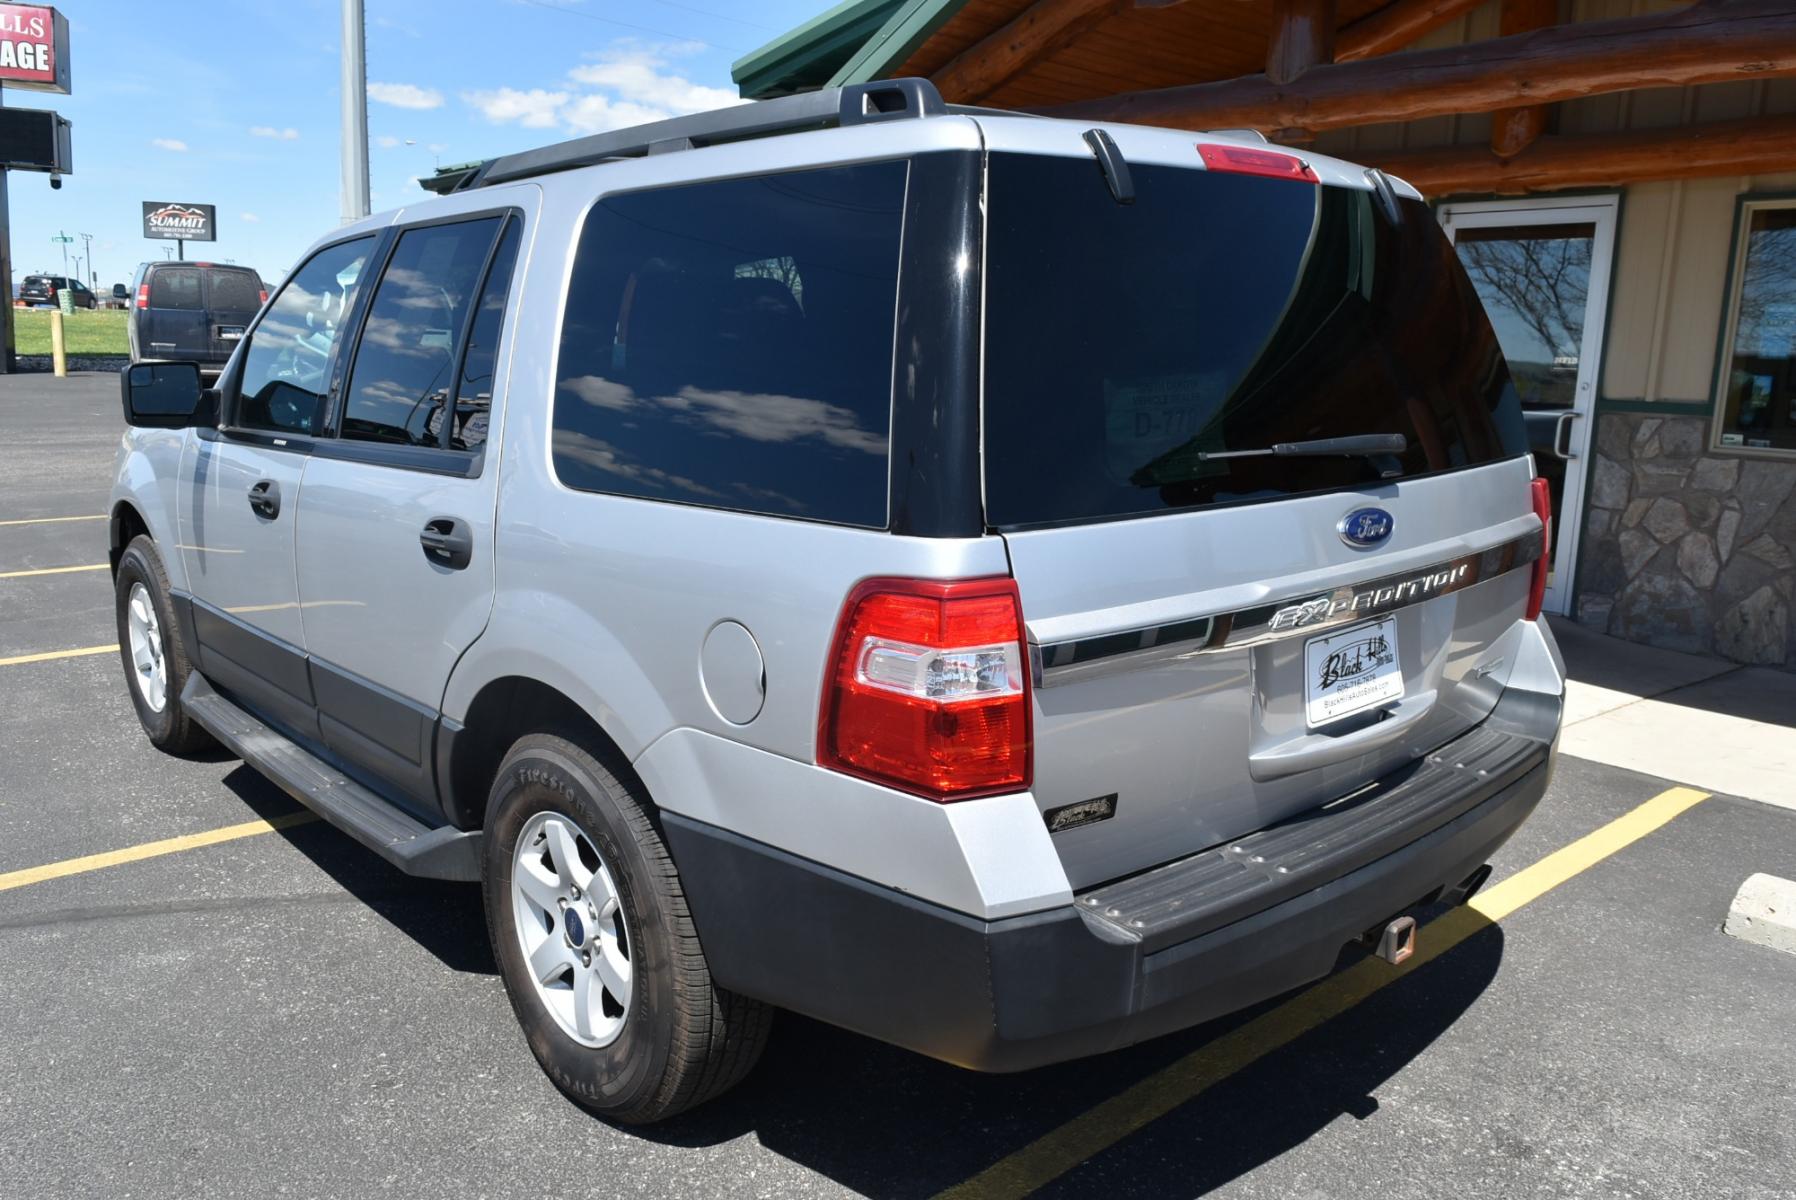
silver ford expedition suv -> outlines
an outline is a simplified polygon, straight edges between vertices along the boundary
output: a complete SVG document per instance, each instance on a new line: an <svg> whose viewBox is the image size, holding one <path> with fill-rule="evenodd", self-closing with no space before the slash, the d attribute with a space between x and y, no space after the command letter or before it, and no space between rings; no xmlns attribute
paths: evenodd
<svg viewBox="0 0 1796 1200"><path fill-rule="evenodd" d="M1463 901L1547 787L1561 714L1562 662L1541 619L1546 507L1502 354L1453 252L1415 191L1377 172L1243 138L948 109L926 82L896 81L803 95L566 142L434 178L436 197L328 234L250 324L213 390L180 362L129 367L111 530L120 644L134 705L153 744L180 753L216 740L344 832L408 873L482 883L495 958L532 1051L562 1090L613 1119L650 1122L718 1094L749 1071L780 1007L974 1069L1005 1072L1102 1052L1228 1013L1326 974L1356 940L1407 954L1419 906Z"/></svg>

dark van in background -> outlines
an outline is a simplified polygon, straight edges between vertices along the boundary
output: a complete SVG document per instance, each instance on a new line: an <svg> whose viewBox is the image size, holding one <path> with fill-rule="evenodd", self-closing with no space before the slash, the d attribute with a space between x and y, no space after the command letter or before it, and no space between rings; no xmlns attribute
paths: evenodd
<svg viewBox="0 0 1796 1200"><path fill-rule="evenodd" d="M181 360L219 367L227 360L268 294L258 272L247 267L199 262L162 261L143 264L138 269L132 283L133 306L127 328L131 360Z"/></svg>

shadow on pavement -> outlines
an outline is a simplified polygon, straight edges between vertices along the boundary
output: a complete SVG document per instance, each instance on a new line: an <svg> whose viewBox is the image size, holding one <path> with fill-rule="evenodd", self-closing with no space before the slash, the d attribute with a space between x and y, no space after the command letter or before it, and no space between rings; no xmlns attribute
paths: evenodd
<svg viewBox="0 0 1796 1200"><path fill-rule="evenodd" d="M680 1119L633 1134L664 1144L702 1147L750 1134L767 1148L854 1191L883 1199L928 1196L963 1180L1206 1044L1278 1001L1245 1013L1111 1054L1008 1077L974 1074L784 1013L761 1065L742 1088ZM1493 980L1504 947L1501 929L1492 925L1413 975L1209 1089L1048 1187L1040 1195L1200 1196L1282 1155L1340 1118L1376 1119L1375 1091L1450 1027Z"/></svg>
<svg viewBox="0 0 1796 1200"><path fill-rule="evenodd" d="M401 872L346 835L321 821L278 830L277 834L314 863L344 889L455 972L496 974L486 929L480 890L476 885L416 878ZM223 783L258 816L268 819L295 811L296 803L251 767L240 766L225 776Z"/></svg>
<svg viewBox="0 0 1796 1200"><path fill-rule="evenodd" d="M711 1104L653 1128L614 1131L670 1147L711 1147L746 1136L808 1170L878 1200L924 1197L959 1183L1280 1002L1276 1000L1235 1016L1106 1055L1016 1075L978 1075L789 1013L780 1014L762 1062L742 1086ZM1490 984L1502 956L1503 931L1492 925L1431 964L1210 1088L1044 1189L1041 1195L1200 1196L1288 1152L1342 1117L1376 1120L1376 1090L1444 1033ZM280 835L356 898L457 972L494 973L478 887L409 878L321 821L281 830ZM240 766L223 781L257 814L268 819L294 810L292 801L250 768ZM1351 949L1342 955L1342 967L1363 955Z"/></svg>

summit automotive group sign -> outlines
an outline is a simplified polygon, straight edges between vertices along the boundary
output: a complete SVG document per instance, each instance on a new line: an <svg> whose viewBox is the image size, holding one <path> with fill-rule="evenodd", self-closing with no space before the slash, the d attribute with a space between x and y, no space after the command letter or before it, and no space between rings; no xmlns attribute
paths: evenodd
<svg viewBox="0 0 1796 1200"><path fill-rule="evenodd" d="M68 21L55 9L47 6L0 3L0 83L9 88L68 94L70 89Z"/></svg>
<svg viewBox="0 0 1796 1200"><path fill-rule="evenodd" d="M211 242L216 240L215 206L207 204L194 204L171 202L142 202L143 218L143 236L152 239Z"/></svg>

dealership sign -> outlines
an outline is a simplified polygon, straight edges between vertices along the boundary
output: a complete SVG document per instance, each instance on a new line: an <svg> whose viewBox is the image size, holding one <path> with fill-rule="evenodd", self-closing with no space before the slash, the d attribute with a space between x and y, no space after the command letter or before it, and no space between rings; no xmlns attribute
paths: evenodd
<svg viewBox="0 0 1796 1200"><path fill-rule="evenodd" d="M207 204L193 204L162 202L143 202L143 234L145 238L211 242L216 240L215 206Z"/></svg>
<svg viewBox="0 0 1796 1200"><path fill-rule="evenodd" d="M50 6L4 3L0 5L0 81L5 87L67 94L70 90L68 25L65 17Z"/></svg>

